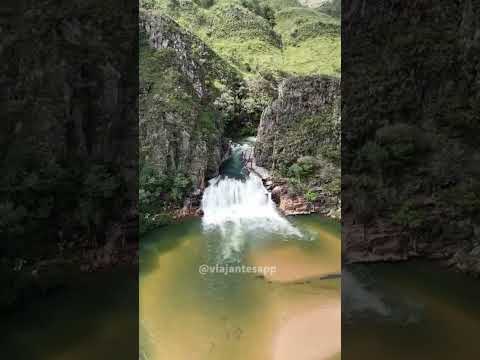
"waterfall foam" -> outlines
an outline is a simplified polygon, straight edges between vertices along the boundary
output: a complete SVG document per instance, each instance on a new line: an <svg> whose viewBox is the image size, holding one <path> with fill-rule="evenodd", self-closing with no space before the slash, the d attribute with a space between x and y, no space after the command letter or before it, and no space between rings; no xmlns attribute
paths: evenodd
<svg viewBox="0 0 480 360"><path fill-rule="evenodd" d="M266 234L279 233L287 237L291 236L302 237L301 232L278 212L274 203L271 199L270 194L264 187L261 179L253 172L241 178L221 175L211 180L203 195L202 202L203 217L202 222L205 231L219 231L225 244L225 250L224 257L229 257L233 251L240 251L251 233L255 233L256 237L262 233ZM248 145L232 146L233 157L240 157L244 151L248 149Z"/></svg>
<svg viewBox="0 0 480 360"><path fill-rule="evenodd" d="M221 226L227 223L243 223L250 228L258 228L270 231L280 231L292 235L300 235L297 229L278 213L268 191L264 187L260 178L254 174L249 174L245 180L218 177L210 180L209 185L206 189L202 201L202 208L204 213L203 222L206 227L217 226ZM250 223L245 224L247 220L255 220Z"/></svg>

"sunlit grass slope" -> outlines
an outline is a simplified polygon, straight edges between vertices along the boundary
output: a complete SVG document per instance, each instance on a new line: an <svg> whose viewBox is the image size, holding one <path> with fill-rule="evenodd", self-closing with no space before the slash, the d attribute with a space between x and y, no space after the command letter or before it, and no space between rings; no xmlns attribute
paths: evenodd
<svg viewBox="0 0 480 360"><path fill-rule="evenodd" d="M319 74L340 75L340 20L324 13L317 9L307 7L295 0L145 0L143 6L159 9L175 19L180 25L196 34L221 56L237 68L246 77L253 77L260 73L283 73L304 75L309 74Z"/></svg>

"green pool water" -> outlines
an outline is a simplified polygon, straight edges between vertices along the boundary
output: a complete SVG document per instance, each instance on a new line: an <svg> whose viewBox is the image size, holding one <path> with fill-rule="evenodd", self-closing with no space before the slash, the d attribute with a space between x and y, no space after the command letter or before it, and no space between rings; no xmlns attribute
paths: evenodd
<svg viewBox="0 0 480 360"><path fill-rule="evenodd" d="M1 314L0 319L3 331L0 335L1 358L15 360L102 360L109 359L130 360L138 357L138 280L136 268L120 268L110 271L72 274L66 286L46 296L30 299L27 304L15 311Z"/></svg>
<svg viewBox="0 0 480 360"><path fill-rule="evenodd" d="M153 360L172 359L211 360L220 359L265 360L286 358L278 354L284 345L278 343L286 326L297 326L302 331L301 319L298 324L289 321L312 313L321 318L325 312L325 324L318 323L319 331L328 332L328 337L313 344L311 339L302 344L302 338L297 339L299 348L318 347L320 358L331 359L339 357L339 346L332 349L333 343L340 341L340 316L328 311L339 309L340 295L340 278L335 276L321 280L324 275L340 274L340 228L338 222L312 215L292 218L291 223L302 232L302 237L285 236L274 232L246 232L239 245L235 242L235 252L224 250L233 244L218 231L205 231L200 219L189 220L157 231L142 240L140 256L140 358ZM202 264L214 264L277 267L276 275L262 277L254 273L232 274L210 273L203 275L198 272ZM290 347L282 353L294 350Z"/></svg>
<svg viewBox="0 0 480 360"><path fill-rule="evenodd" d="M408 359L463 360L480 359L480 346L478 339L480 332L480 284L479 280L443 267L437 263L424 261L414 261L403 263L364 265L356 265L344 270L344 290L342 294L342 358L347 360L354 359L380 359L401 360Z"/></svg>

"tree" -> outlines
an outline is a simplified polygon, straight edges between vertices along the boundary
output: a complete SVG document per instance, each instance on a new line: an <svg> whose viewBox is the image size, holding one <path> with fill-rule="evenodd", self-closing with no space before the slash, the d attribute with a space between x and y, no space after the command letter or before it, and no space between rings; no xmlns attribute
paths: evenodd
<svg viewBox="0 0 480 360"><path fill-rule="evenodd" d="M167 5L169 10L173 11L177 10L180 6L179 0L168 0L168 4Z"/></svg>

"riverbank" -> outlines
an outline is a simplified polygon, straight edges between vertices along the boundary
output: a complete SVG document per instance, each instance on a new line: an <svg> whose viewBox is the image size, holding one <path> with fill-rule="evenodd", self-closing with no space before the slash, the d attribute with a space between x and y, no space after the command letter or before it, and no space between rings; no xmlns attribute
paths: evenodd
<svg viewBox="0 0 480 360"><path fill-rule="evenodd" d="M0 296L0 312L28 304L36 299L45 297L70 285L71 277L76 274L93 272L97 273L113 271L113 269L125 267L136 267L138 263L138 250L137 246L128 245L120 249L112 249L108 247L97 249L88 249L78 253L74 253L67 256L57 255L47 259L35 260L0 258L0 278L3 285L2 292Z"/></svg>
<svg viewBox="0 0 480 360"><path fill-rule="evenodd" d="M292 186L289 186L289 179L278 175L271 172L267 169L257 164L255 156L255 148L256 138L251 138L249 142L250 147L245 150L243 154L243 160L246 167L249 171L261 178L266 190L270 192L272 199L281 213L286 216L316 214L335 219L341 219L341 206L340 199L327 191L325 191L321 188L316 188L315 197L308 200L305 195L292 190Z"/></svg>
<svg viewBox="0 0 480 360"><path fill-rule="evenodd" d="M266 169L256 164L254 155L255 137L250 137L240 141L242 149L241 158L242 164L247 170L260 178L266 190L271 194L271 198L274 202L281 213L286 216L317 214L334 219L341 219L341 204L339 198L328 193L322 193L321 188L314 199L307 200L304 195L296 193L290 188L288 179L274 175ZM201 203L203 194L203 190L197 190L185 199L182 207L173 208L167 211L172 220L176 222L184 219L204 216L201 207ZM230 150L229 155L233 155Z"/></svg>
<svg viewBox="0 0 480 360"><path fill-rule="evenodd" d="M466 273L476 277L480 277L480 244L475 245L467 237L464 242L457 239L448 241L446 238L438 242L416 236L402 226L384 222L379 222L366 225L355 223L353 217L347 212L343 219L343 230L342 247L343 259L346 264L386 262L399 262L421 258L435 260L445 267Z"/></svg>

